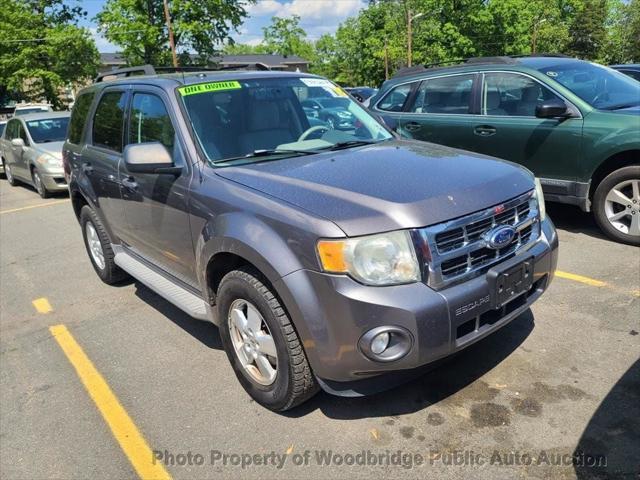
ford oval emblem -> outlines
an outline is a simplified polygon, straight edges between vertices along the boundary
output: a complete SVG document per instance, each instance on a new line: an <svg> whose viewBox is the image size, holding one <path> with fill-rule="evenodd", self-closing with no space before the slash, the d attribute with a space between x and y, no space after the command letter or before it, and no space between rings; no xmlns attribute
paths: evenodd
<svg viewBox="0 0 640 480"><path fill-rule="evenodd" d="M484 236L488 247L494 249L499 249L505 247L511 243L516 235L516 231L514 227L506 225L500 225L493 228L487 232Z"/></svg>

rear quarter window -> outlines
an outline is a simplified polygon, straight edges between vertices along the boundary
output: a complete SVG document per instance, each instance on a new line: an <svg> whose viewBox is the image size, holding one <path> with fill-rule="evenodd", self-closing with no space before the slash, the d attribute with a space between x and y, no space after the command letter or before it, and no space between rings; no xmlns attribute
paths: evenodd
<svg viewBox="0 0 640 480"><path fill-rule="evenodd" d="M90 107L94 98L95 94L94 92L89 92L79 96L75 102L69 125L68 134L68 141L74 144L80 144L84 127Z"/></svg>

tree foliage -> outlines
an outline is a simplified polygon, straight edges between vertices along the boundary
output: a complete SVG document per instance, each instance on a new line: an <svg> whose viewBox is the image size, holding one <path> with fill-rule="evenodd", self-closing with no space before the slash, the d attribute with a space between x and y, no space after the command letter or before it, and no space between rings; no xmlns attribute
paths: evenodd
<svg viewBox="0 0 640 480"><path fill-rule="evenodd" d="M80 82L95 75L99 62L98 52L88 30L77 26L77 21L86 14L80 6L59 0L0 0L0 81L0 95L5 96L9 91L14 99L37 100L45 98L57 107L61 106L59 98L60 89L69 84Z"/></svg>
<svg viewBox="0 0 640 480"><path fill-rule="evenodd" d="M102 11L97 15L98 29L107 39L121 48L123 57L130 64L150 63L156 65L168 65L171 61L168 31L166 27L163 0L107 0ZM257 0L170 0L169 6L174 34L174 40L181 64L190 64L190 53L196 52L202 61L208 61L225 42L230 42L230 34L241 25L247 14L246 7Z"/></svg>

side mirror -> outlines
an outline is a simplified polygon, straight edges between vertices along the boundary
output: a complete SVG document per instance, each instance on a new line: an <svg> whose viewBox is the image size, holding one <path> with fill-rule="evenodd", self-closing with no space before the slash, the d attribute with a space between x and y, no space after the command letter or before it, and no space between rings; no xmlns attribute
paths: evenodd
<svg viewBox="0 0 640 480"><path fill-rule="evenodd" d="M23 139L21 138L13 138L10 143L14 147L24 147L25 145L25 143Z"/></svg>
<svg viewBox="0 0 640 480"><path fill-rule="evenodd" d="M385 115L380 115L379 118L382 123L387 126L387 128L393 131L396 131L398 127L398 123L396 119L393 117Z"/></svg>
<svg viewBox="0 0 640 480"><path fill-rule="evenodd" d="M179 175L182 171L182 167L176 167L170 154L164 145L159 142L152 142L148 143L132 144L126 146L124 150L124 160L127 170L132 173L144 173L167 174Z"/></svg>
<svg viewBox="0 0 640 480"><path fill-rule="evenodd" d="M570 116L570 113L567 104L560 100L554 99L552 100L548 100L541 103L536 106L535 113L536 117L541 118L551 118L566 117Z"/></svg>

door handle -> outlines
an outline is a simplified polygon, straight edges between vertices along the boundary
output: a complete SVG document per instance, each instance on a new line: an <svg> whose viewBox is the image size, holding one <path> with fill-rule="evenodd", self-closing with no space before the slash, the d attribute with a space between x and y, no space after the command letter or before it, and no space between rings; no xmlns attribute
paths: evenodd
<svg viewBox="0 0 640 480"><path fill-rule="evenodd" d="M482 125L480 126L476 126L474 129L474 133L479 136L486 137L494 135L497 131L496 127L486 125Z"/></svg>
<svg viewBox="0 0 640 480"><path fill-rule="evenodd" d="M93 168L90 162L84 162L81 167L83 172L88 175L89 175L93 172Z"/></svg>
<svg viewBox="0 0 640 480"><path fill-rule="evenodd" d="M137 190L138 186L137 182L134 181L136 180L132 177L124 177L121 182L124 187L128 189L133 191Z"/></svg>
<svg viewBox="0 0 640 480"><path fill-rule="evenodd" d="M405 130L412 132L419 130L421 128L421 124L420 124L416 122L410 122L405 125Z"/></svg>

